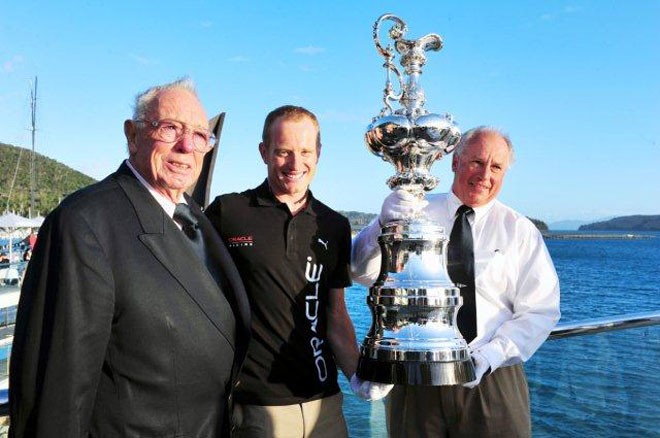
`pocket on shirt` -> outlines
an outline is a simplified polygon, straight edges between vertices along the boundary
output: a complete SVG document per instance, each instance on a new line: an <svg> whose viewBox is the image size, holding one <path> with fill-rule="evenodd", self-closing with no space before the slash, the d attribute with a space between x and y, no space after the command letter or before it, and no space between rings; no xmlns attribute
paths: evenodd
<svg viewBox="0 0 660 438"><path fill-rule="evenodd" d="M506 258L502 250L486 250L475 252L475 283L478 290L489 295L497 295L507 289L508 279L506 264Z"/></svg>

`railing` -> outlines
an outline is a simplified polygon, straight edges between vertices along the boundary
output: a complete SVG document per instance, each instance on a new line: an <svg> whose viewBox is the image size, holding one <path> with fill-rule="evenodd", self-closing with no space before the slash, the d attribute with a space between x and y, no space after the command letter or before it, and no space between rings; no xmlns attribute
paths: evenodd
<svg viewBox="0 0 660 438"><path fill-rule="evenodd" d="M660 359L660 311L630 314L559 324L553 331L549 338L552 342L546 342L525 366L529 383L533 424L533 434L535 438L555 438L579 436L600 437L660 437L660 411L657 407L660 402L660 377L655 370Z"/></svg>
<svg viewBox="0 0 660 438"><path fill-rule="evenodd" d="M556 438L581 436L596 437L660 437L660 409L656 408L660 401L660 375L654 370L660 360L660 311L630 314L558 324L549 337L552 342L546 342L525 366L529 383L534 438ZM345 406L344 411L352 436L377 438L386 437L383 402L375 402L368 404L357 399L342 381Z"/></svg>
<svg viewBox="0 0 660 438"><path fill-rule="evenodd" d="M604 332L656 325L660 325L660 311L656 312L650 312L622 315L604 318L584 320L573 323L559 323L551 333L549 337L550 340L582 335L589 335Z"/></svg>

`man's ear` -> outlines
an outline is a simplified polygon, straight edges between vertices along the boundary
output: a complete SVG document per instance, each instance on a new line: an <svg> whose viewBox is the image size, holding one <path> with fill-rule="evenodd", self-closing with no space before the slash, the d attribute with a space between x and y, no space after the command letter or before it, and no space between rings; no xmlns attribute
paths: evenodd
<svg viewBox="0 0 660 438"><path fill-rule="evenodd" d="M263 142L260 142L259 147L259 151L263 161L266 164L268 164L267 157L267 151L266 147Z"/></svg>
<svg viewBox="0 0 660 438"><path fill-rule="evenodd" d="M131 156L137 152L136 138L137 134L137 130L134 121L130 120L125 120L124 125L124 131L127 141L128 149Z"/></svg>
<svg viewBox="0 0 660 438"><path fill-rule="evenodd" d="M451 165L452 172L456 172L458 165L459 158L457 155L453 155L452 158L452 167Z"/></svg>

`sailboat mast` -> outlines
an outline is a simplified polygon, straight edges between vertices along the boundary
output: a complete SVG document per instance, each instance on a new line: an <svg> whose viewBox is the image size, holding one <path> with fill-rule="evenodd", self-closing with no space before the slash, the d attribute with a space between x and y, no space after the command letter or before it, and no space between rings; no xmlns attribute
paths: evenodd
<svg viewBox="0 0 660 438"><path fill-rule="evenodd" d="M35 196L34 192L35 184L35 146L36 124L36 112L37 90L37 77L35 76L34 88L31 92L31 127L32 149L30 164L30 201L29 218L32 218L35 211Z"/></svg>

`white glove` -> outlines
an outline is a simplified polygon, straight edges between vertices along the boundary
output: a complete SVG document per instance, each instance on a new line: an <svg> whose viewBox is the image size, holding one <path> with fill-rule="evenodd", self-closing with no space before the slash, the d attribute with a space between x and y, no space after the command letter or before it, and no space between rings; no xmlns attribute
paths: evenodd
<svg viewBox="0 0 660 438"><path fill-rule="evenodd" d="M470 389L476 387L480 382L482 378L486 372L490 367L488 360L480 353L477 350L471 353L472 359L475 366L475 373L476 377L475 380L465 383L462 386Z"/></svg>
<svg viewBox="0 0 660 438"><path fill-rule="evenodd" d="M390 222L412 217L423 209L428 205L428 201L402 189L399 189L389 194L384 200L379 218L380 225L382 226Z"/></svg>
<svg viewBox="0 0 660 438"><path fill-rule="evenodd" d="M353 392L361 399L368 401L380 400L386 396L394 386L393 384L380 383L378 382L365 381L361 379L355 374L353 374L350 380L350 385Z"/></svg>

